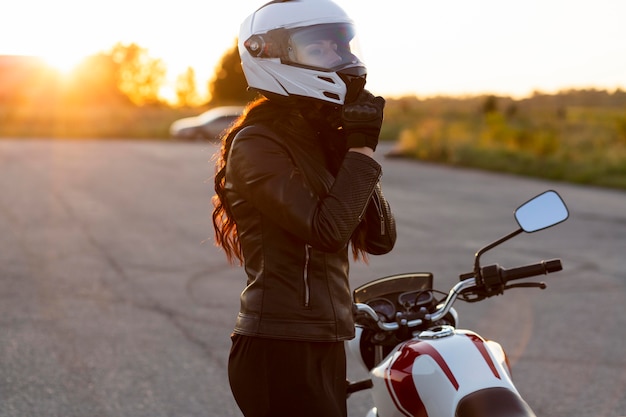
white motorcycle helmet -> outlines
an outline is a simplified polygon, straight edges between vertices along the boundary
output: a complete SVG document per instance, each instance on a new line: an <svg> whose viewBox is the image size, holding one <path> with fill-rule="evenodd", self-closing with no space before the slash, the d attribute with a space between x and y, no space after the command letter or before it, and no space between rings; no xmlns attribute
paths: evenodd
<svg viewBox="0 0 626 417"><path fill-rule="evenodd" d="M330 0L275 0L259 8L242 23L239 34L238 47L245 76L249 87L259 91L269 98L284 97L306 97L337 105L342 105L356 97L365 84L366 67L354 53L354 25L343 9ZM352 83L356 83L350 89L347 86Z"/></svg>

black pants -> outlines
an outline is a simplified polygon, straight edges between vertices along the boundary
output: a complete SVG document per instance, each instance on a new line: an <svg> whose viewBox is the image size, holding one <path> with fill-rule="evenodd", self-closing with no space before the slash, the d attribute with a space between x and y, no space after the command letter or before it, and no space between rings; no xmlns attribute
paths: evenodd
<svg viewBox="0 0 626 417"><path fill-rule="evenodd" d="M344 342L305 342L270 339L233 335L228 367L231 389L237 403L245 417L347 417L346 394L346 363Z"/></svg>

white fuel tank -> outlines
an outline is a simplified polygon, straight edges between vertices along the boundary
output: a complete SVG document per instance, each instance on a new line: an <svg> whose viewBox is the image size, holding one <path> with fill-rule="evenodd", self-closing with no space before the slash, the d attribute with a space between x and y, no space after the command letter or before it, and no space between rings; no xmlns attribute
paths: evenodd
<svg viewBox="0 0 626 417"><path fill-rule="evenodd" d="M429 416L427 417L453 416L458 402L469 393L491 387L502 387L518 393L510 378L510 372L505 353L498 343L485 340L474 332L456 329L450 326L442 326L420 333L417 337L400 344L377 366L371 372L373 384L372 395L379 416L384 417Z"/></svg>

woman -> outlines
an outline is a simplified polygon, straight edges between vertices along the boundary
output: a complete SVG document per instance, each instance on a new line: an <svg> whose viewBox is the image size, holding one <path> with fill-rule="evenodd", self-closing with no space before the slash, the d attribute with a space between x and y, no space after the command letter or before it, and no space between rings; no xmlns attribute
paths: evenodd
<svg viewBox="0 0 626 417"><path fill-rule="evenodd" d="M384 254L392 249L396 237L395 222L380 187L381 166L373 159L383 118L384 100L364 90L366 68L352 52L353 26L345 12L330 0L289 0L270 2L249 16L240 27L239 50L248 86L263 95L248 106L244 114L223 137L216 173L213 219L217 244L222 247L229 261L243 263L247 276L247 283L240 297L240 311L235 324L229 361L229 379L234 396L245 417L346 416L346 369L344 341L354 337L353 306L348 278L350 245L354 259L367 260L367 254Z"/></svg>

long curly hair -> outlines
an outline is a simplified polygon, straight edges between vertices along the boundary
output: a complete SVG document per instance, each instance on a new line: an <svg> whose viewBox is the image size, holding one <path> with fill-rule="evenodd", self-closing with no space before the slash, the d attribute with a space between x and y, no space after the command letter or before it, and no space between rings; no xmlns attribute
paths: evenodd
<svg viewBox="0 0 626 417"><path fill-rule="evenodd" d="M304 117L313 122L316 127L322 127L323 132L320 136L329 164L328 168L336 175L345 154L345 139L336 127L337 123L336 119L338 112L332 108L319 109L313 107L309 101L290 101L284 103L261 96L248 104L241 115L228 130L221 135L221 147L213 158L216 162L215 167L214 186L215 194L212 198L213 207L212 218L215 235L215 245L223 249L229 263L242 265L244 261L236 223L230 207L225 197L225 176L228 157L234 138L238 132L248 125L262 124L279 132L287 132L292 128L290 121ZM365 225L361 223L351 238L352 253L355 260L361 259L367 263L367 253L365 249Z"/></svg>

